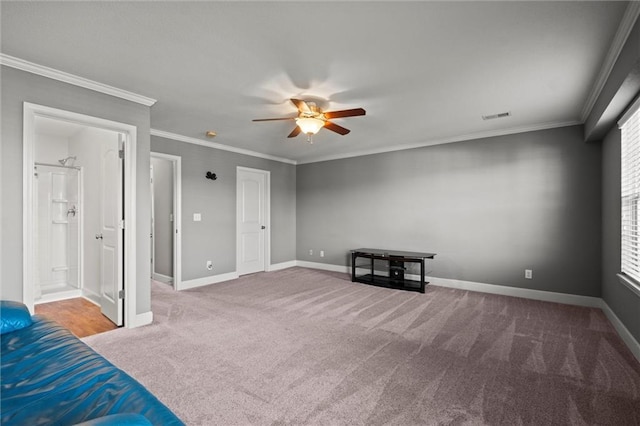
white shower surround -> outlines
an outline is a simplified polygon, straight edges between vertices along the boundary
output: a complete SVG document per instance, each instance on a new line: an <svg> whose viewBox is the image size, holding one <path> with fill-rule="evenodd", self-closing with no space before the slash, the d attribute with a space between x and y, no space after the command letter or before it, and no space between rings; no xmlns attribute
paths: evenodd
<svg viewBox="0 0 640 426"><path fill-rule="evenodd" d="M83 210L81 203L81 172L76 168L61 167L37 164L35 168L35 175L37 182L37 193L35 199L35 219L37 226L37 274L35 282L35 302L43 302L81 296L82 292L80 249L81 225L80 214Z"/></svg>

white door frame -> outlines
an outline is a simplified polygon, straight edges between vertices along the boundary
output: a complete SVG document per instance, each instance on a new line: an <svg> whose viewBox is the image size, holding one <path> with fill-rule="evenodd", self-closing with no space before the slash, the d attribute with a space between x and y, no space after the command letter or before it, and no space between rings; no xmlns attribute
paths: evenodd
<svg viewBox="0 0 640 426"><path fill-rule="evenodd" d="M34 179L33 174L35 146L35 117L43 117L116 132L123 134L124 138L124 179L125 183L124 206L125 233L124 240L124 252L134 254L124 257L124 288L125 292L124 307L124 327L136 327L136 275L137 271L136 248L136 164L137 130L136 126L26 102L23 106L23 259L23 301L32 313L34 312L34 271L36 259L34 248L35 226L33 218L33 203Z"/></svg>
<svg viewBox="0 0 640 426"><path fill-rule="evenodd" d="M181 195L181 157L174 155L156 152L151 152L151 157L159 158L171 161L173 166L173 229L174 233L173 256L173 286L174 290L182 290L181 286L182 282L181 277L181 245L182 240L181 236L182 232L181 225L181 212L182 208Z"/></svg>
<svg viewBox="0 0 640 426"><path fill-rule="evenodd" d="M266 227L264 237L264 271L268 271L271 263L271 248L270 205L270 171L245 167L241 166L237 166L236 169L236 275L240 270L240 263L241 255L240 251L241 247L241 235L240 230L241 216L240 189L238 175L240 171L245 171L263 174L265 177L265 201L264 210L265 225Z"/></svg>
<svg viewBox="0 0 640 426"><path fill-rule="evenodd" d="M155 264L154 266L155 258L155 237L154 233L155 229L155 212L154 181L153 183L154 175L154 169L153 164L150 164L150 208L151 214L150 243L150 249L151 253L150 262L151 260L150 275L152 280L155 270Z"/></svg>

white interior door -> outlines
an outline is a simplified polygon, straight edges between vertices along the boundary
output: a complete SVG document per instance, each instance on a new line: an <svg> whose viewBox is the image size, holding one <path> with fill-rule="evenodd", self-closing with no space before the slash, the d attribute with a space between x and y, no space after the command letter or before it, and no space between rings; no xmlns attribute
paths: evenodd
<svg viewBox="0 0 640 426"><path fill-rule="evenodd" d="M237 267L239 275L265 271L265 237L267 225L266 190L268 172L257 170L238 168L237 175L237 231L238 235L237 242Z"/></svg>
<svg viewBox="0 0 640 426"><path fill-rule="evenodd" d="M95 236L101 242L100 259L101 269L100 273L101 281L101 307L102 313L118 326L123 325L123 299L120 294L123 289L123 270L122 243L123 237L122 226L122 161L119 155L119 150L123 143L122 136L119 136L119 140L102 146L101 151L101 228L100 233Z"/></svg>

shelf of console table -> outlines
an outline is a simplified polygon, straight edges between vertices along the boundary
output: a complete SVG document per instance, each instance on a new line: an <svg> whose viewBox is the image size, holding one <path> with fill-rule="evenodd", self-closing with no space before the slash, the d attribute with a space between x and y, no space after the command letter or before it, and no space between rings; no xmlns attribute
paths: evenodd
<svg viewBox="0 0 640 426"><path fill-rule="evenodd" d="M425 281L425 260L434 258L436 254L432 253L414 252L393 250L362 248L351 250L352 282L359 282L389 288L399 289L411 291L425 292L425 285L429 283ZM416 263L420 265L420 281L404 279L405 263ZM387 261L388 275L382 275L377 272L374 265L376 260ZM356 261L360 258L369 259L368 265L358 265ZM357 275L357 269L366 268L369 273L362 275Z"/></svg>

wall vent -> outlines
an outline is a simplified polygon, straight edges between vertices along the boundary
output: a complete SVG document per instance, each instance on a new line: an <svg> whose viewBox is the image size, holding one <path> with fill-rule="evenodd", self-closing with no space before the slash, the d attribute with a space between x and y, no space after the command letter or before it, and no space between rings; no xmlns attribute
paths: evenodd
<svg viewBox="0 0 640 426"><path fill-rule="evenodd" d="M482 119L485 120L489 120L494 119L507 117L511 116L511 112L509 111L510 112L505 112L496 114L488 115L482 115Z"/></svg>

